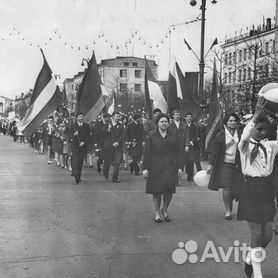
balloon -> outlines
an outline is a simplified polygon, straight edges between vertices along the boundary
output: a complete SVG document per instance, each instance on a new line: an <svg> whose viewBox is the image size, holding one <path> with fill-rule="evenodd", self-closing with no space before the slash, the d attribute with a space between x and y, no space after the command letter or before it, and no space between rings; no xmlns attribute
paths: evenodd
<svg viewBox="0 0 278 278"><path fill-rule="evenodd" d="M194 176L194 182L195 182L197 186L201 187L205 187L208 186L210 178L210 174L207 173L206 170L200 170L202 171L198 171Z"/></svg>
<svg viewBox="0 0 278 278"><path fill-rule="evenodd" d="M258 94L258 96L263 96L267 101L267 105L266 103L265 109L267 112L278 113L278 83L269 83L261 88Z"/></svg>

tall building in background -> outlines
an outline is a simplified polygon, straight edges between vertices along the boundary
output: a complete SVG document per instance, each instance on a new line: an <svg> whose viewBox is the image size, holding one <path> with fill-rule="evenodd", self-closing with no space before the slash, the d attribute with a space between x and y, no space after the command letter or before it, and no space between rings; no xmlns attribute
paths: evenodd
<svg viewBox="0 0 278 278"><path fill-rule="evenodd" d="M227 102L234 102L239 104L238 106L240 110L247 110L244 112L250 112L252 109L256 100L255 97L261 87L268 82L274 81L277 77L274 73L275 39L275 25L269 17L264 23L256 28L253 26L243 34L241 30L239 35L226 39L224 44L221 47L223 51L221 60L222 66L221 80L222 88L222 94L226 96Z"/></svg>

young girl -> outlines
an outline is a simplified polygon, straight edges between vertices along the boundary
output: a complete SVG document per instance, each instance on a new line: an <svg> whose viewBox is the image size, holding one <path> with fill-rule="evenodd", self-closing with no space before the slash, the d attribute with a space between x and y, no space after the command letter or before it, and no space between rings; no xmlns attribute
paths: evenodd
<svg viewBox="0 0 278 278"><path fill-rule="evenodd" d="M265 100L260 97L253 117L244 129L238 147L240 153L242 172L244 176L243 187L239 200L238 215L238 220L246 220L248 224L250 233L250 251L246 259L245 272L249 278L254 271L254 278L262 278L261 265L265 253L264 249L270 242L272 238L272 223L275 213L274 193L271 173L272 174L275 156L278 152L278 133L276 133L276 141L268 141L265 137L267 129L267 119L264 113Z"/></svg>

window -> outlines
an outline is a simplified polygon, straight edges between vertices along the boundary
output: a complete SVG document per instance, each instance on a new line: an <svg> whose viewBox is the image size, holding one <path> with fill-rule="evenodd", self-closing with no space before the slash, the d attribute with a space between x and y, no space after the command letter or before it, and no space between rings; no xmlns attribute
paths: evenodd
<svg viewBox="0 0 278 278"><path fill-rule="evenodd" d="M125 83L120 83L120 91L122 92L126 92L127 90L127 84Z"/></svg>
<svg viewBox="0 0 278 278"><path fill-rule="evenodd" d="M242 70L239 70L238 75L238 82L241 82L242 72Z"/></svg>
<svg viewBox="0 0 278 278"><path fill-rule="evenodd" d="M135 78L141 78L142 74L142 71L140 70L135 70Z"/></svg>
<svg viewBox="0 0 278 278"><path fill-rule="evenodd" d="M266 55L269 54L269 44L267 41L265 44L265 53Z"/></svg>
<svg viewBox="0 0 278 278"><path fill-rule="evenodd" d="M269 64L265 65L265 77L269 77L269 65L267 65Z"/></svg>
<svg viewBox="0 0 278 278"><path fill-rule="evenodd" d="M236 81L236 72L234 70L233 75L233 83L237 82Z"/></svg>
<svg viewBox="0 0 278 278"><path fill-rule="evenodd" d="M273 40L272 52L275 53L275 40Z"/></svg>
<svg viewBox="0 0 278 278"><path fill-rule="evenodd" d="M242 60L242 50L240 50L239 53L239 62L243 61Z"/></svg>
<svg viewBox="0 0 278 278"><path fill-rule="evenodd" d="M227 73L225 73L224 78L224 82L226 85L227 81Z"/></svg>
<svg viewBox="0 0 278 278"><path fill-rule="evenodd" d="M227 65L228 61L227 63L228 58L228 54L225 54L224 63L224 65Z"/></svg>
<svg viewBox="0 0 278 278"><path fill-rule="evenodd" d="M135 92L141 92L141 84L135 84Z"/></svg>
<svg viewBox="0 0 278 278"><path fill-rule="evenodd" d="M138 63L132 63L132 66L137 67L138 65Z"/></svg>
<svg viewBox="0 0 278 278"><path fill-rule="evenodd" d="M243 71L243 81L247 80L246 79L246 74L247 70L245 68Z"/></svg>
<svg viewBox="0 0 278 278"><path fill-rule="evenodd" d="M243 55L243 59L246 60L247 58L247 49L244 49Z"/></svg>
<svg viewBox="0 0 278 278"><path fill-rule="evenodd" d="M229 65L231 65L232 61L232 53L229 53Z"/></svg>
<svg viewBox="0 0 278 278"><path fill-rule="evenodd" d="M127 70L123 69L121 70L120 71L120 77L127 77Z"/></svg>
<svg viewBox="0 0 278 278"><path fill-rule="evenodd" d="M263 66L259 66L257 73L258 80L259 79L263 76Z"/></svg>
<svg viewBox="0 0 278 278"><path fill-rule="evenodd" d="M234 52L233 55L233 63L236 63L236 52Z"/></svg>
<svg viewBox="0 0 278 278"><path fill-rule="evenodd" d="M129 65L129 63L128 62L124 62L124 66L128 67Z"/></svg>
<svg viewBox="0 0 278 278"><path fill-rule="evenodd" d="M232 74L233 73L229 72L228 83L231 83L231 78Z"/></svg>

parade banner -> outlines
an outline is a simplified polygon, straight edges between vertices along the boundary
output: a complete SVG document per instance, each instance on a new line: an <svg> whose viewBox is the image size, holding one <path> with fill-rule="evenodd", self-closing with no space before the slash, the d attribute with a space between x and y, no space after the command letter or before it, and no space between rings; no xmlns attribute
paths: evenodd
<svg viewBox="0 0 278 278"><path fill-rule="evenodd" d="M79 88L77 95L76 112L79 113L81 112L84 113L84 122L89 123L96 119L105 106L104 98L103 98L101 86L101 81L98 70L94 52L93 54Z"/></svg>
<svg viewBox="0 0 278 278"><path fill-rule="evenodd" d="M222 117L223 113L219 102L218 91L217 72L216 67L216 63L214 60L213 78L212 89L210 97L209 110L209 115L207 129L207 133L205 143L205 147L208 151L209 150L217 132L221 129L222 125Z"/></svg>
<svg viewBox="0 0 278 278"><path fill-rule="evenodd" d="M163 113L167 113L168 106L161 89L150 68L146 59L145 57L145 94L148 112L150 116L152 113L152 109L155 108L159 108Z"/></svg>
<svg viewBox="0 0 278 278"><path fill-rule="evenodd" d="M171 62L169 73L168 86L168 92L167 96L168 110L170 114L175 109L183 110L182 109L182 105L183 97L180 79L177 72L177 63L175 58L173 58Z"/></svg>
<svg viewBox="0 0 278 278"><path fill-rule="evenodd" d="M28 139L31 135L51 113L55 111L58 106L62 103L63 97L52 75L52 71L49 66L44 55L42 49L41 51L43 56L44 62L43 66L37 78L31 99L29 108L27 111L25 116L20 123L18 129L21 133L22 132Z"/></svg>

